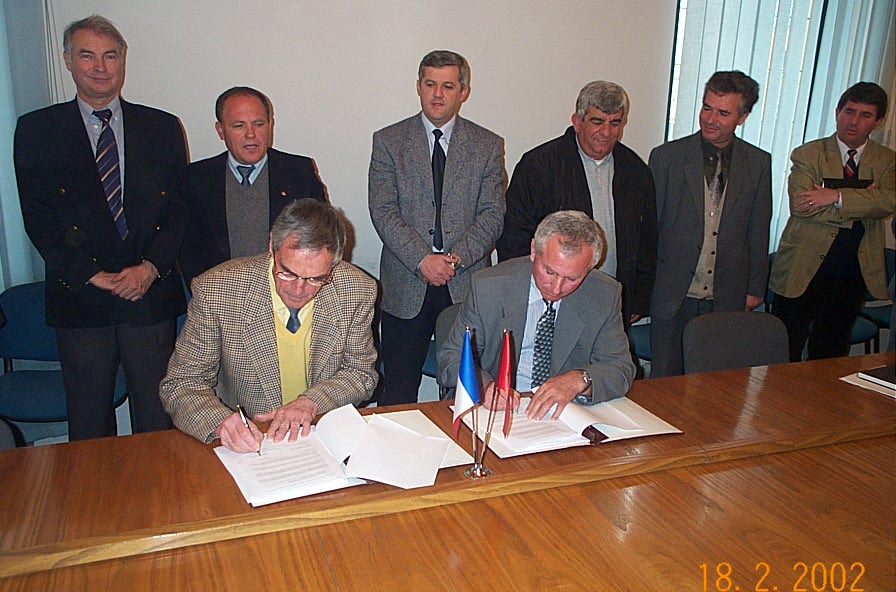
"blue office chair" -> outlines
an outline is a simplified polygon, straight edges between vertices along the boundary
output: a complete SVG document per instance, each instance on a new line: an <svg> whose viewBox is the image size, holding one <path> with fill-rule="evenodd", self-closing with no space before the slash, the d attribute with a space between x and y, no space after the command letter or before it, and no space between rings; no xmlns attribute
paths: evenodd
<svg viewBox="0 0 896 592"><path fill-rule="evenodd" d="M629 331L629 339L636 355L640 360L651 361L650 338L650 323L644 323L630 326Z"/></svg>
<svg viewBox="0 0 896 592"><path fill-rule="evenodd" d="M890 323L893 307L893 302L889 304L878 306L863 306L861 310L861 316L871 321L879 328L891 328ZM888 286L896 273L896 250L885 248L886 279ZM866 295L866 301L873 301L874 297L870 293Z"/></svg>
<svg viewBox="0 0 896 592"><path fill-rule="evenodd" d="M867 354L880 352L880 339L878 326L868 319L860 315L857 318L853 326L850 341L850 346L854 345L863 344L866 355ZM773 298L773 292L767 288L765 302L765 311L770 312ZM776 252L769 253L769 271L773 266Z"/></svg>
<svg viewBox="0 0 896 592"><path fill-rule="evenodd" d="M4 362L4 372L0 377L0 418L10 421L19 429L25 444L46 437L61 436L67 434L67 425L59 424L51 426L41 424L67 421L67 407L61 371L57 365L49 364L54 369L14 369L14 361L58 362L58 356L55 331L45 324L45 310L44 282L36 282L12 287L0 294L0 306L6 319L6 325L0 328L0 356ZM123 373L119 368L113 402L115 408L126 399L126 383Z"/></svg>
<svg viewBox="0 0 896 592"><path fill-rule="evenodd" d="M437 351L444 346L460 310L461 304L457 303L445 308L438 316L434 332L434 339L431 343L427 358L427 362L431 356L435 364ZM439 382L439 394L440 400L453 399L454 397L455 387L444 386ZM436 362L435 377L438 384L438 369Z"/></svg>

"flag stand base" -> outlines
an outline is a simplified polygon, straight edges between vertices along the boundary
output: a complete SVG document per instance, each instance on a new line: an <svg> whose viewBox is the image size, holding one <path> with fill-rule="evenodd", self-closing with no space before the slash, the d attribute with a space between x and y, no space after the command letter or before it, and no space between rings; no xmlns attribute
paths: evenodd
<svg viewBox="0 0 896 592"><path fill-rule="evenodd" d="M467 468L464 472L465 477L472 480L484 478L492 476L492 471L485 467L480 463L474 463L473 466Z"/></svg>

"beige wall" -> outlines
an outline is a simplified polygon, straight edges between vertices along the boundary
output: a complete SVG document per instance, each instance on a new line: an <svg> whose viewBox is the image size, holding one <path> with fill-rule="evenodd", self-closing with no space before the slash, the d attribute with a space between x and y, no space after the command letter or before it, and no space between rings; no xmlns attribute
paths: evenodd
<svg viewBox="0 0 896 592"><path fill-rule="evenodd" d="M191 156L195 161L225 149L213 130L215 97L225 88L246 83L267 93L275 104L275 147L314 157L333 204L345 211L358 239L351 260L377 275L380 243L367 214L367 178L372 132L420 110L414 86L419 59L430 49L452 49L466 56L472 67L472 93L461 114L505 137L508 176L523 152L565 130L579 89L590 80L605 79L620 83L629 93L633 111L623 140L644 158L663 138L677 0L557 0L509 0L437 2L424 1L312 2L305 0L157 0L150 2L111 0L79 1L49 0L57 46L67 23L92 13L102 14L117 24L130 45L124 96L131 101L157 106L180 116L188 135ZM65 99L74 97L74 87L66 71L59 75Z"/></svg>

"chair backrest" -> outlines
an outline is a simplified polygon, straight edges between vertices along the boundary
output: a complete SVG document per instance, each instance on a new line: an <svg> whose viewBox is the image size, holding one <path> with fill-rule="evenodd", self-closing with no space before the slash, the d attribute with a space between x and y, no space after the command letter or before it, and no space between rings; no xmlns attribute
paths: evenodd
<svg viewBox="0 0 896 592"><path fill-rule="evenodd" d="M789 362L788 338L786 328L778 318L768 313L760 312L732 311L728 312L716 312L699 316L688 322L684 329L682 341L685 374Z"/></svg>
<svg viewBox="0 0 896 592"><path fill-rule="evenodd" d="M445 308L438 316L434 332L434 342L436 353L442 348L446 342L451 329L458 315L461 305L460 303ZM450 398L453 394L453 388L451 388L449 393L444 386L440 384L440 399ZM438 383L438 372L436 379Z"/></svg>
<svg viewBox="0 0 896 592"><path fill-rule="evenodd" d="M45 286L43 281L11 287L0 295L0 304L7 322L0 330L0 357L7 359L49 361L58 361L58 355L55 331L46 325L45 316Z"/></svg>

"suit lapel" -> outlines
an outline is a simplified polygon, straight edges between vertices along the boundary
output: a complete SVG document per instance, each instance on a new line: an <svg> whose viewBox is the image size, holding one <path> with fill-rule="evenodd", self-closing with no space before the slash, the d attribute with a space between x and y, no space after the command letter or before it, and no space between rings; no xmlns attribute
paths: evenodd
<svg viewBox="0 0 896 592"><path fill-rule="evenodd" d="M251 268L248 280L249 285L243 305L237 313L242 320L242 335L247 351L252 352L252 365L267 399L276 402L275 407L282 404L282 395L280 389L280 373L270 291L270 285L267 277L269 262L268 257L260 256L256 265Z"/></svg>
<svg viewBox="0 0 896 592"><path fill-rule="evenodd" d="M456 117L446 161L443 185L443 208L446 200L450 198L453 187L460 177L461 173L466 167L466 161L471 150L467 146L469 139L466 133L465 121L458 115Z"/></svg>
<svg viewBox="0 0 896 592"><path fill-rule="evenodd" d="M691 195L695 209L701 222L704 214L704 191L705 183L703 173L703 158L700 137L700 131L692 137L693 148L688 150L684 151L684 163L683 161L684 172Z"/></svg>
<svg viewBox="0 0 896 592"><path fill-rule="evenodd" d="M59 122L59 137L69 145L67 152L71 160L69 166L83 176L85 205L94 212L89 218L97 224L97 230L107 235L118 237L118 231L110 214L103 187L99 175L96 163L93 143L85 127L77 101L74 100L67 104L68 109L64 113Z"/></svg>
<svg viewBox="0 0 896 592"><path fill-rule="evenodd" d="M824 162L822 176L829 178L842 178L844 168L840 151L835 134L825 139L824 144L824 155L823 153ZM859 177L862 177L861 161L859 167ZM821 184L821 178L815 181Z"/></svg>
<svg viewBox="0 0 896 592"><path fill-rule="evenodd" d="M501 304L502 308L501 329L506 329L512 332L512 340L515 352L514 360L519 360L526 323L526 319L531 278L531 265L526 265L527 261L522 264L509 285L507 295L493 295ZM502 334L498 336L499 340L503 338Z"/></svg>
<svg viewBox="0 0 896 592"><path fill-rule="evenodd" d="M563 301L559 309L555 325L554 337L552 346L551 375L555 375L564 365L569 358L588 320L582 316L587 309L586 303L582 302L577 295L583 293L576 290Z"/></svg>
<svg viewBox="0 0 896 592"><path fill-rule="evenodd" d="M434 200L434 189L431 171L432 165L428 141L425 128L421 119L422 115L417 114L409 122L409 133L404 134L403 150L408 155L410 171L419 171L420 173L414 176L419 180L418 195Z"/></svg>
<svg viewBox="0 0 896 592"><path fill-rule="evenodd" d="M309 373L309 386L321 381L326 361L331 359L337 343L345 343L339 328L331 320L341 318L336 289L332 284L321 289L315 299L310 348Z"/></svg>
<svg viewBox="0 0 896 592"><path fill-rule="evenodd" d="M227 259L231 258L229 240L229 233L226 215L226 175L231 174L228 165L228 153L226 151L214 159L212 165L206 168L205 176L198 185L198 189L205 193L202 198L203 215L208 216L207 228L220 229L220 232L211 233L216 244L216 250L227 255Z"/></svg>

